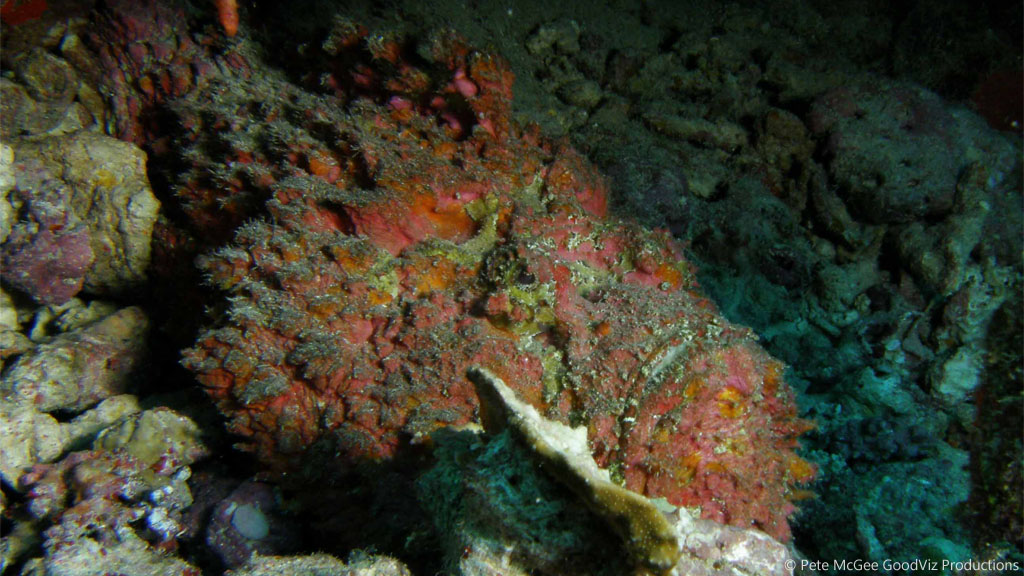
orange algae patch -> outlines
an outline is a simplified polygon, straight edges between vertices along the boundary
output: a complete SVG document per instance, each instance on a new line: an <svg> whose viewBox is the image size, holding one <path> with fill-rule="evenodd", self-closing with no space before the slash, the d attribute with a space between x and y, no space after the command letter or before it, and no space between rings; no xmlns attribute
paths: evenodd
<svg viewBox="0 0 1024 576"><path fill-rule="evenodd" d="M431 261L419 263L418 268L423 271L418 277L414 288L416 295L420 297L431 292L445 290L454 284L458 278L457 271L457 265L453 261L443 258L438 258Z"/></svg>
<svg viewBox="0 0 1024 576"><path fill-rule="evenodd" d="M543 391L539 388L525 388L516 392L522 400L528 402L532 405L543 411L546 407L543 397ZM496 365L491 368L493 373L504 381L507 378L514 378L519 376L515 366L511 365Z"/></svg>
<svg viewBox="0 0 1024 576"><path fill-rule="evenodd" d="M792 501L798 501L816 499L817 495L814 491L805 489L794 489L789 492L787 496Z"/></svg>
<svg viewBox="0 0 1024 576"><path fill-rule="evenodd" d="M340 167L335 159L314 153L310 155L308 162L309 171L314 175L325 180L330 183L335 183L341 178L342 172Z"/></svg>
<svg viewBox="0 0 1024 576"><path fill-rule="evenodd" d="M696 475L702 460L702 456L698 453L693 453L684 457L678 464L674 473L675 478L680 486L684 486L692 481Z"/></svg>
<svg viewBox="0 0 1024 576"><path fill-rule="evenodd" d="M668 263L662 263L655 272L655 277L661 282L667 282L670 289L675 290L682 286L684 276L675 266Z"/></svg>
<svg viewBox="0 0 1024 576"><path fill-rule="evenodd" d="M817 471L815 466L802 458L793 453L784 453L785 464L787 472L792 480L797 483L807 483L815 478Z"/></svg>
<svg viewBox="0 0 1024 576"><path fill-rule="evenodd" d="M781 362L770 361L764 367L764 372L762 377L763 387L763 393L766 395L775 395L783 381L784 366Z"/></svg>
<svg viewBox="0 0 1024 576"><path fill-rule="evenodd" d="M458 147L455 142L447 141L442 141L434 144L433 148L433 152L436 157L446 160L450 160L454 157L458 150Z"/></svg>
<svg viewBox="0 0 1024 576"><path fill-rule="evenodd" d="M695 398L703 388L705 383L701 378L691 378L689 382L684 389L683 394L685 398L690 399Z"/></svg>
<svg viewBox="0 0 1024 576"><path fill-rule="evenodd" d="M155 93L155 88L153 80L150 76L142 76L138 81L138 85L140 90L148 96L152 97Z"/></svg>
<svg viewBox="0 0 1024 576"><path fill-rule="evenodd" d="M716 461L710 461L705 467L706 472L709 474L720 474L729 475L729 470L724 463Z"/></svg>
<svg viewBox="0 0 1024 576"><path fill-rule="evenodd" d="M393 299L392 295L384 291L372 290L367 295L367 302L369 306L375 306L384 305L390 303Z"/></svg>
<svg viewBox="0 0 1024 576"><path fill-rule="evenodd" d="M358 252L353 251L350 247L335 244L326 248L334 262L335 260L341 269L350 274L365 274L374 263L376 254L371 250L361 250Z"/></svg>
<svg viewBox="0 0 1024 576"><path fill-rule="evenodd" d="M410 208L413 213L425 216L433 226L435 231L439 237L447 239L465 239L469 237L475 232L476 224L472 218L467 214L462 204L453 203L446 207L441 207L436 196L430 193L421 193L415 195Z"/></svg>
<svg viewBox="0 0 1024 576"><path fill-rule="evenodd" d="M720 413L727 418L736 418L744 414L745 410L744 404L742 403L743 397L742 393L733 387L729 386L721 390L716 397Z"/></svg>
<svg viewBox="0 0 1024 576"><path fill-rule="evenodd" d="M280 255L281 259L284 263L293 263L304 260L307 256L304 243L300 240L295 243L286 243L281 245L278 251Z"/></svg>
<svg viewBox="0 0 1024 576"><path fill-rule="evenodd" d="M322 320L325 320L332 317L340 311L347 299L344 294L340 293L336 288L328 293L310 302L307 306L307 310L316 317Z"/></svg>

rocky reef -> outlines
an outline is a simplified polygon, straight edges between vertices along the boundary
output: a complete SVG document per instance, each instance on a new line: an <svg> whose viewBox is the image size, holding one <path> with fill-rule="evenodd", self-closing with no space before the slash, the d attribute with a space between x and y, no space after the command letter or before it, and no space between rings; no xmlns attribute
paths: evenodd
<svg viewBox="0 0 1024 576"><path fill-rule="evenodd" d="M790 574L840 574L842 561L904 562L882 572L905 575L912 561L970 562L937 574L1015 572L1024 564L1022 401L1022 95L1020 6L933 1L565 3L169 0L0 0L0 571L24 576L126 574Z"/></svg>

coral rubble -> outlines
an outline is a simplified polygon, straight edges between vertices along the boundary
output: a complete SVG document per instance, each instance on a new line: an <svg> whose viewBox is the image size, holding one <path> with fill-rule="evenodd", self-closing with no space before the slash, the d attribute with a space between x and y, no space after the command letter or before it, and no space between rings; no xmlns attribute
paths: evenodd
<svg viewBox="0 0 1024 576"><path fill-rule="evenodd" d="M45 526L44 557L30 560L29 565L46 574L73 576L116 572L133 574L196 576L201 571L184 561L166 553L177 548L177 538L183 534L182 513L193 501L187 482L191 472L188 466L208 453L200 441L198 427L188 418L163 407L127 417L100 433L91 450L75 451L55 464L35 464L18 482L27 488L28 512L34 523Z"/></svg>
<svg viewBox="0 0 1024 576"><path fill-rule="evenodd" d="M0 379L0 433L4 434L0 447L0 477L13 486L20 486L19 479L30 465L55 461L73 444L87 440L108 425L125 415L139 410L137 398L127 394L137 383L137 372L147 356L144 337L148 327L148 319L140 308L129 306L85 325L58 335L24 353L11 364ZM62 422L57 418L62 415L74 415L73 420Z"/></svg>
<svg viewBox="0 0 1024 576"><path fill-rule="evenodd" d="M225 573L229 576L275 576L281 574L288 574L296 576L411 576L412 572L400 562L392 558L379 556L360 556L345 562L324 554L313 554L306 556L283 557L275 556L254 556L246 566Z"/></svg>

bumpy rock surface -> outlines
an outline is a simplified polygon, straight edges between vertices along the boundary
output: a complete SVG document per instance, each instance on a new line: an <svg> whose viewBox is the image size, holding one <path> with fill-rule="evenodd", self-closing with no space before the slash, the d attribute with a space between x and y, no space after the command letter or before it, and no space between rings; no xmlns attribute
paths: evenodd
<svg viewBox="0 0 1024 576"><path fill-rule="evenodd" d="M207 454L194 422L165 408L159 408L128 417L103 432L90 450L75 452L56 463L35 465L20 481L27 490L27 510L36 525L42 528L44 556L29 562L43 573L65 576L116 573L147 575L198 576L200 570L177 558L161 552L177 547L176 539L183 534L182 513L193 501L186 481L191 474L189 465Z"/></svg>
<svg viewBox="0 0 1024 576"><path fill-rule="evenodd" d="M101 576L114 573L131 574L138 576L198 576L202 573L198 568L175 556L161 553L151 547L143 540L129 532L114 543L105 546L92 539L73 540L67 545L57 548L46 559L29 561L28 565L34 567L38 572L47 576Z"/></svg>
<svg viewBox="0 0 1024 576"><path fill-rule="evenodd" d="M34 464L53 462L72 446L91 439L100 430L124 416L140 410L136 397L129 395L120 395L106 399L94 408L83 413L68 422L60 422L52 415L38 411L29 405L19 404L6 401L0 403L0 437L4 438L0 446L0 476L12 486L19 487L22 474Z"/></svg>
<svg viewBox="0 0 1024 576"><path fill-rule="evenodd" d="M280 574L288 574L296 576L411 576L412 572L400 562L392 558L378 556L358 558L346 563L336 558L321 553L307 556L284 557L270 556L256 556L244 567L225 573L230 576L274 576Z"/></svg>
<svg viewBox="0 0 1024 576"><path fill-rule="evenodd" d="M46 133L57 129L68 120L68 115L74 112L73 101L79 89L79 80L74 70L66 61L46 52L41 47L29 51L14 54L11 63L14 73L14 79L6 77L0 81L0 131L6 139L25 134L32 135Z"/></svg>
<svg viewBox="0 0 1024 576"><path fill-rule="evenodd" d="M13 166L15 184L9 194L5 194L5 226L7 233L0 248L5 282L44 304L64 304L82 289L87 273L95 261L95 254L90 245L88 227L71 208L71 191L53 170L37 161L18 158L19 164Z"/></svg>
<svg viewBox="0 0 1024 576"><path fill-rule="evenodd" d="M92 132L82 131L73 135L21 143L14 152L18 162L37 162L48 170L68 188L67 208L84 226L88 233L84 245L90 248L95 258L84 277L84 288L94 294L120 294L137 287L145 280L150 258L150 240L160 205L150 189L146 174L146 155L134 145Z"/></svg>
<svg viewBox="0 0 1024 576"><path fill-rule="evenodd" d="M957 174L948 167L957 163L952 139L953 119L939 98L926 90L907 85L876 86L878 85L838 88L821 96L814 104L808 122L814 134L825 137L831 175L840 186L844 199L861 219L875 223L909 222L924 216L942 216L952 208Z"/></svg>
<svg viewBox="0 0 1024 576"><path fill-rule="evenodd" d="M220 228L262 214L239 229L233 243L202 260L211 282L231 296L226 316L186 354L186 362L229 418L231 430L276 471L339 472L358 460L391 458L411 440L422 441L438 428L469 423L476 418L477 396L463 374L470 364L487 367L509 381L526 383L516 393L555 419L585 425L596 460L632 490L701 509L704 516L788 538L794 486L813 477L813 468L795 455L796 438L808 425L799 419L780 364L764 353L748 330L729 324L699 292L691 269L667 235L608 219L606 183L577 153L517 129L510 120L511 75L501 60L440 34L419 51L430 65L416 69L404 58L410 48L343 23L325 49L316 94L267 73L255 80L223 78L216 101L201 90L178 105L189 140L205 151L216 137L224 158L200 158L181 189L188 215L209 238ZM233 136L225 141L202 127L232 124Z"/></svg>
<svg viewBox="0 0 1024 576"><path fill-rule="evenodd" d="M0 387L5 397L17 402L27 404L42 412L61 410L79 412L94 405L103 399L126 391L132 385L133 371L138 370L146 354L144 336L148 328L148 319L140 308L129 306L88 326L59 336L18 359L3 376Z"/></svg>
<svg viewBox="0 0 1024 576"><path fill-rule="evenodd" d="M125 393L137 383L138 372L147 356L145 341L149 321L140 308L131 307L104 314L102 305L71 310L51 322L68 330L45 340L24 352L6 369L0 382L0 432L4 436L0 446L0 476L12 486L20 487L20 476L32 464L51 462L60 457L72 444L91 440L97 432L126 415L139 411L137 398ZM58 413L74 417L67 421L58 420ZM99 319L89 319L90 314L99 314ZM37 317L37 325L46 323Z"/></svg>
<svg viewBox="0 0 1024 576"><path fill-rule="evenodd" d="M697 518L685 509L679 509L669 517L675 518L675 528L680 535L682 556L676 567L677 573L695 576L738 576L750 574L769 576L788 576L794 571L789 567L793 557L785 546L756 531L721 525L712 521Z"/></svg>
<svg viewBox="0 0 1024 576"><path fill-rule="evenodd" d="M14 170L14 150L5 142L0 144L0 243L5 242L10 233L15 216L14 209L8 198L9 193L14 187L16 183L16 178Z"/></svg>

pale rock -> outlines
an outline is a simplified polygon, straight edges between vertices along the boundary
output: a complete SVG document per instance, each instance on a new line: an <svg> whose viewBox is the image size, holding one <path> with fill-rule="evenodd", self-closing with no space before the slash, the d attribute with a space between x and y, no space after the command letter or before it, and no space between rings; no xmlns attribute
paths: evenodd
<svg viewBox="0 0 1024 576"><path fill-rule="evenodd" d="M0 288L0 331L9 330L17 331L21 328L18 319L18 313L13 301L6 291Z"/></svg>
<svg viewBox="0 0 1024 576"><path fill-rule="evenodd" d="M906 415L914 413L918 404L913 395L901 385L901 379L897 374L881 375L876 374L872 369L866 367L861 370L856 379L856 389L852 391L852 395L870 410L875 411L882 407L897 414Z"/></svg>
<svg viewBox="0 0 1024 576"><path fill-rule="evenodd" d="M200 574L199 569L172 555L160 552L129 529L118 534L118 538L103 542L89 538L78 538L60 546L50 546L46 548L47 553L42 562L45 567L45 576L100 576L104 574L130 574L134 576L184 576Z"/></svg>
<svg viewBox="0 0 1024 576"><path fill-rule="evenodd" d="M276 576L286 574L292 576L412 576L412 572L402 563L392 558L380 556L363 557L346 563L334 557L324 554L315 554L304 556L283 557L254 554L246 566L225 572L226 576Z"/></svg>
<svg viewBox="0 0 1024 576"><path fill-rule="evenodd" d="M122 450L148 465L155 465L166 453L172 453L183 465L189 465L209 453L201 440L201 431L194 421L167 408L156 408L135 414L106 429L96 438L93 448L112 451Z"/></svg>
<svg viewBox="0 0 1024 576"><path fill-rule="evenodd" d="M933 395L948 405L956 405L967 400L980 383L982 368L983 364L981 358L982 354L968 346L963 346L950 358L944 362L936 365L931 377Z"/></svg>
<svg viewBox="0 0 1024 576"><path fill-rule="evenodd" d="M72 212L88 226L91 248L97 258L85 277L84 289L95 294L121 294L139 286L145 281L151 254L151 234L161 205L151 191L146 174L146 154L135 145L95 132L81 131L72 135L21 141L15 151L19 161L34 160L58 174L71 191L69 205Z"/></svg>
<svg viewBox="0 0 1024 576"><path fill-rule="evenodd" d="M8 192L15 186L15 177L13 169L14 159L14 153L12 148L6 142L0 142L0 243L4 242L10 233L15 217L15 210L8 200Z"/></svg>
<svg viewBox="0 0 1024 576"><path fill-rule="evenodd" d="M139 410L138 400L134 396L122 395L107 399L93 409L83 413L66 423L62 423L52 416L36 410L31 406L15 404L10 402L0 402L0 477L14 487L20 487L19 479L32 465L53 462L60 458L70 446L89 440L101 430L127 415Z"/></svg>
<svg viewBox="0 0 1024 576"><path fill-rule="evenodd" d="M53 416L33 410L30 406L0 405L0 478L15 487L20 487L19 478L34 464L51 462L56 460L70 441L69 431L60 424Z"/></svg>
<svg viewBox="0 0 1024 576"><path fill-rule="evenodd" d="M41 412L63 411L80 412L111 396L123 393L134 383L135 371L140 368L146 355L145 337L150 321L139 307L128 307L75 331L63 334L23 355L6 371L0 382L0 392L9 402L29 406Z"/></svg>

